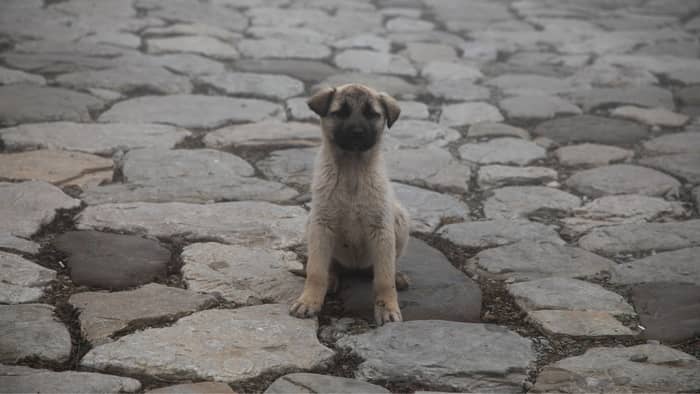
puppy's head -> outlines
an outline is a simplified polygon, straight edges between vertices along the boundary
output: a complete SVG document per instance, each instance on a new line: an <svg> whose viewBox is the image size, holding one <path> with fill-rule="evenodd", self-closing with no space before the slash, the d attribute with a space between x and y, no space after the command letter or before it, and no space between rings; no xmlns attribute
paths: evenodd
<svg viewBox="0 0 700 394"><path fill-rule="evenodd" d="M362 152L371 149L381 140L385 125L390 128L397 119L400 113L400 109L395 99L387 94L377 92L366 86L358 84L348 84L332 88L323 88L308 100L308 107L320 116L323 132L327 141L346 151Z"/></svg>

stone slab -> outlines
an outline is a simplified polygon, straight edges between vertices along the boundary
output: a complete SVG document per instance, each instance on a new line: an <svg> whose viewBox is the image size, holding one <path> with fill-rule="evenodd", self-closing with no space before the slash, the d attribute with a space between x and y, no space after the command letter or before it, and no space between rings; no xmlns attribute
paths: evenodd
<svg viewBox="0 0 700 394"><path fill-rule="evenodd" d="M390 393L390 391L380 386L357 380L333 376L307 373L295 373L280 377L271 384L264 392L264 394L278 394L295 393L314 394L333 393L342 394L365 393Z"/></svg>
<svg viewBox="0 0 700 394"><path fill-rule="evenodd" d="M479 168L477 182L482 189L487 189L495 187L506 186L531 185L546 184L557 179L559 174L555 170L545 167L537 167L533 166L527 167L519 167L499 165L487 165Z"/></svg>
<svg viewBox="0 0 700 394"><path fill-rule="evenodd" d="M611 283L624 284L634 284L639 283L662 282L684 283L695 284L700 283L700 266L697 262L698 253L700 252L700 247L689 248L655 254L635 261L618 265L611 272Z"/></svg>
<svg viewBox="0 0 700 394"><path fill-rule="evenodd" d="M264 121L254 123L239 125L234 125L215 130L207 134L204 138L204 142L207 147L218 148L233 146L234 147L262 147L267 145L277 147L315 146L321 142L321 131L319 126L306 123L294 122L285 123L277 121Z"/></svg>
<svg viewBox="0 0 700 394"><path fill-rule="evenodd" d="M657 107L661 107L672 110L675 108L673 97L670 91L656 86L631 86L629 87L597 88L577 91L572 96L573 101L578 104L587 112L591 111L598 108L619 104L627 104L653 108Z"/></svg>
<svg viewBox="0 0 700 394"><path fill-rule="evenodd" d="M388 75L353 72L347 72L333 75L325 79L310 90L314 91L323 86L335 86L350 83L359 83L371 86L380 91L384 91L397 98L412 97L420 93L423 89L419 86L409 83L400 77Z"/></svg>
<svg viewBox="0 0 700 394"><path fill-rule="evenodd" d="M145 40L146 49L148 53L158 54L171 53L194 53L225 60L239 58L239 52L231 45L215 38L206 36L180 36L176 37L153 38Z"/></svg>
<svg viewBox="0 0 700 394"><path fill-rule="evenodd" d="M396 196L408 212L411 219L411 231L426 232L432 232L438 228L444 220L451 220L462 221L469 220L469 207L463 202L452 196L412 186L398 183L392 183Z"/></svg>
<svg viewBox="0 0 700 394"><path fill-rule="evenodd" d="M639 315L640 323L645 329L642 334L644 338L661 341L672 344L684 342L700 334L700 290L700 286L693 284L669 282L652 282L633 286L629 296Z"/></svg>
<svg viewBox="0 0 700 394"><path fill-rule="evenodd" d="M211 380L230 382L256 377L262 374L291 368L308 369L321 366L333 357L334 352L319 343L316 337L317 321L312 319L298 319L288 315L288 305L268 304L229 310L221 309L198 312L179 320L170 327L148 329L123 337L116 341L93 348L82 358L81 365L86 368L118 370L125 373L144 374L168 380Z"/></svg>
<svg viewBox="0 0 700 394"><path fill-rule="evenodd" d="M213 296L200 294L190 291L152 283L133 290L117 292L84 292L73 294L67 301L78 311L82 335L94 346L111 341L112 335L135 324L146 324L150 321L154 322L163 319L173 320L187 314L215 305L217 301Z"/></svg>
<svg viewBox="0 0 700 394"><path fill-rule="evenodd" d="M627 224L595 228L579 240L579 245L584 248L600 254L607 255L650 252L655 251L659 252L691 247L700 246L700 220L690 220L682 222Z"/></svg>
<svg viewBox="0 0 700 394"><path fill-rule="evenodd" d="M520 96L510 97L500 101L498 105L503 111L507 118L511 119L530 120L536 120L549 119L559 115L578 115L582 114L581 109L567 101L556 96L538 95L522 95Z"/></svg>
<svg viewBox="0 0 700 394"><path fill-rule="evenodd" d="M26 259L20 256L0 251L0 304L12 304L36 302L44 295L46 288L51 281L55 280L57 273L53 270L45 268Z"/></svg>
<svg viewBox="0 0 700 394"><path fill-rule="evenodd" d="M591 115L578 115L580 116L567 117L550 120L541 123L532 131L535 135L549 138L559 143L563 144L575 142L587 142L603 144L633 144L645 138L649 135L646 129L637 123L626 120L618 119L612 119Z"/></svg>
<svg viewBox="0 0 700 394"><path fill-rule="evenodd" d="M391 149L396 149L407 148L414 149L428 147L443 147L451 142L459 139L460 135L458 131L430 121L418 120L405 120L399 119L386 134L384 140L384 147Z"/></svg>
<svg viewBox="0 0 700 394"><path fill-rule="evenodd" d="M26 124L10 128L0 129L0 137L8 150L57 149L72 151L79 151L93 154L110 155L120 150L127 150L139 148L157 148L170 149L191 135L187 130L166 125L142 123L125 124L121 123L90 124L67 122L42 123Z"/></svg>
<svg viewBox="0 0 700 394"><path fill-rule="evenodd" d="M440 191L463 193L468 190L471 176L471 168L455 159L447 150L435 147L389 150L385 152L384 157L388 173L392 180L403 182Z"/></svg>
<svg viewBox="0 0 700 394"><path fill-rule="evenodd" d="M280 150L271 152L269 156L262 160L256 163L257 168L269 179L290 184L299 185L303 187L310 187L312 180L312 175L315 159L319 149L317 146L311 148L289 149Z"/></svg>
<svg viewBox="0 0 700 394"><path fill-rule="evenodd" d="M443 106L440 118L440 124L450 127L468 126L484 122L500 122L504 120L498 108L484 102L470 102L466 103L450 104Z"/></svg>
<svg viewBox="0 0 700 394"><path fill-rule="evenodd" d="M535 143L517 138L497 138L481 143L468 143L459 147L459 151L460 157L464 160L480 164L510 164L523 166L538 160L542 160L546 158L546 150Z"/></svg>
<svg viewBox="0 0 700 394"><path fill-rule="evenodd" d="M83 186L104 181L111 181L113 164L112 160L89 154L78 152L70 152L58 150L37 150L25 152L0 154L0 177L15 180L42 180L59 186L74 185Z"/></svg>
<svg viewBox="0 0 700 394"><path fill-rule="evenodd" d="M185 247L181 255L183 280L189 290L201 293L217 294L224 299L239 305L253 305L272 302L290 304L301 294L304 284L304 279L292 273L289 269L302 265L295 253L264 248L222 244L209 242L192 244Z"/></svg>
<svg viewBox="0 0 700 394"><path fill-rule="evenodd" d="M255 122L267 119L285 119L286 115L282 106L274 103L262 100L198 95L185 95L179 94L166 96L142 96L117 103L99 117L99 121L105 123L137 123L141 122L152 123L162 123L189 128L204 128L209 129L223 126L229 123L248 122Z"/></svg>
<svg viewBox="0 0 700 394"><path fill-rule="evenodd" d="M490 220L448 224L440 229L438 235L457 245L473 249L480 249L506 245L518 242L522 240L546 241L558 244L565 244L553 227L539 223L522 220L495 219L497 220Z"/></svg>
<svg viewBox="0 0 700 394"><path fill-rule="evenodd" d="M645 344L636 346L617 348L593 348L586 351L583 355L566 358L545 367L539 375L532 392L672 392L696 391L700 385L700 362L693 356L662 345Z"/></svg>
<svg viewBox="0 0 700 394"><path fill-rule="evenodd" d="M676 113L664 108L653 108L649 109L632 106L623 106L615 109L611 112L612 116L629 119L651 126L672 127L681 127L688 121L689 117L686 115Z"/></svg>
<svg viewBox="0 0 700 394"><path fill-rule="evenodd" d="M60 363L68 361L71 351L71 338L67 328L55 318L53 306L44 304L23 304L19 305L0 305L0 362L7 363L14 363L31 357L50 362Z"/></svg>
<svg viewBox="0 0 700 394"><path fill-rule="evenodd" d="M684 181L694 185L700 184L700 153L694 152L692 153L682 153L644 158L639 161L640 164L657 169L672 175Z"/></svg>
<svg viewBox="0 0 700 394"><path fill-rule="evenodd" d="M279 247L289 247L302 243L307 213L303 208L291 206L282 206L264 202L229 202L212 204L162 203L138 203L106 204L87 207L77 218L76 227L81 230L105 230L146 235L153 237L166 238L179 236L191 241L204 240L221 242L231 244L261 245Z"/></svg>
<svg viewBox="0 0 700 394"><path fill-rule="evenodd" d="M663 154L682 153L691 153L700 151L700 132L694 131L688 131L686 132L665 134L643 143L644 149L650 152Z"/></svg>
<svg viewBox="0 0 700 394"><path fill-rule="evenodd" d="M626 161L634 156L634 152L630 150L613 146L597 144L585 143L584 144L565 146L557 149L554 153L560 164L567 166L597 166L606 165L615 162Z"/></svg>
<svg viewBox="0 0 700 394"><path fill-rule="evenodd" d="M174 385L146 391L145 394L236 394L227 384L219 382L200 382L198 383L186 383Z"/></svg>
<svg viewBox="0 0 700 394"><path fill-rule="evenodd" d="M409 288L398 292L399 303L404 321L419 320L440 320L470 322L479 322L481 310L481 291L477 283L465 276L452 265L443 254L417 238L411 238L403 255L399 260L397 270L408 276L410 283ZM374 307L371 275L349 275L341 275L341 289L339 295L345 311L371 321L374 315Z"/></svg>
<svg viewBox="0 0 700 394"><path fill-rule="evenodd" d="M607 195L628 194L637 194L651 196L677 195L681 184L675 179L663 173L644 167L625 164L616 164L580 171L571 176L566 182L567 186L580 193L594 198Z"/></svg>
<svg viewBox="0 0 700 394"><path fill-rule="evenodd" d="M100 110L103 106L103 102L97 98L89 95L58 87L46 87L28 84L17 84L15 85L0 86L0 125L15 125L21 123L64 120L86 122L91 121L90 110Z"/></svg>
<svg viewBox="0 0 700 394"><path fill-rule="evenodd" d="M358 367L356 377L365 380L418 383L439 388L461 391L519 393L530 363L536 359L530 341L500 326L474 323L464 323L430 320L388 324L364 334L341 338L336 345L349 348L365 360Z"/></svg>
<svg viewBox="0 0 700 394"><path fill-rule="evenodd" d="M3 392L12 393L46 393L50 392L59 393L111 393L115 394L129 392L138 392L141 388L141 383L137 380L124 377L88 372L67 371L57 372L45 369L37 369L21 366L0 365L0 386Z"/></svg>
<svg viewBox="0 0 700 394"><path fill-rule="evenodd" d="M635 336L637 333L624 326L621 322L617 320L608 313L595 311L578 311L556 310L541 310L528 312L528 320L540 328L545 333L549 335L566 335L574 337L596 337L619 336Z"/></svg>
<svg viewBox="0 0 700 394"><path fill-rule="evenodd" d="M530 139L530 135L526 130L503 123L482 122L471 126L468 131L468 137L510 137L526 139Z"/></svg>
<svg viewBox="0 0 700 394"><path fill-rule="evenodd" d="M517 281L524 281L549 277L578 278L593 278L609 274L616 263L609 260L579 248L542 241L524 240L516 243L482 251L468 261L467 267L473 272L477 272L496 279L511 279Z"/></svg>
<svg viewBox="0 0 700 394"><path fill-rule="evenodd" d="M129 66L118 67L101 70L93 70L79 71L58 76L55 80L59 85L74 89L101 88L123 93L128 93L141 90L161 94L189 93L193 88L188 78L173 73L162 67L154 66Z"/></svg>
<svg viewBox="0 0 700 394"><path fill-rule="evenodd" d="M164 278L168 272L168 265L170 261L170 252L155 241L135 236L87 231L72 231L59 235L54 242L54 246L59 250L68 255L66 262L70 272L71 279L75 284L105 289L119 290L150 282L158 278Z"/></svg>
<svg viewBox="0 0 700 394"><path fill-rule="evenodd" d="M514 219L536 215L539 213L566 213L580 206L581 202L580 198L572 194L553 188L541 186L509 186L493 190L491 195L485 201L483 206L485 217L492 219Z"/></svg>
<svg viewBox="0 0 700 394"><path fill-rule="evenodd" d="M210 85L227 93L233 95L243 95L282 100L291 97L299 95L304 92L304 83L298 80L284 75L263 74L248 72L244 73L240 72L229 72L220 74L204 76L197 78L198 82Z"/></svg>

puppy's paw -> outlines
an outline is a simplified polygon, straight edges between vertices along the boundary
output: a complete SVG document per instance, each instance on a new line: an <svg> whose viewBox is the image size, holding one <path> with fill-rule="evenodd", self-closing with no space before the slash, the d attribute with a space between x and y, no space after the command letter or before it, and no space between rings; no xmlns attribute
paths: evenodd
<svg viewBox="0 0 700 394"><path fill-rule="evenodd" d="M303 294L291 305L289 311L290 315L300 318L310 318L318 315L322 307L323 299L319 300L308 300Z"/></svg>
<svg viewBox="0 0 700 394"><path fill-rule="evenodd" d="M375 303L375 307L374 311L376 324L380 326L390 322L399 322L403 321L402 315L399 307L397 303L388 303L382 300L377 300Z"/></svg>

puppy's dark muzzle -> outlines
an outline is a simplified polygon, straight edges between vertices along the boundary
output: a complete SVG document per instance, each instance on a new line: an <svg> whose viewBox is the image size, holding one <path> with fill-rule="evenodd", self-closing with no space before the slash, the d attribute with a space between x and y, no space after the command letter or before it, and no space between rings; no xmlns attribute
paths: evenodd
<svg viewBox="0 0 700 394"><path fill-rule="evenodd" d="M362 152L368 150L374 146L376 142L376 132L366 127L354 126L338 129L334 134L334 141L340 148L347 151Z"/></svg>

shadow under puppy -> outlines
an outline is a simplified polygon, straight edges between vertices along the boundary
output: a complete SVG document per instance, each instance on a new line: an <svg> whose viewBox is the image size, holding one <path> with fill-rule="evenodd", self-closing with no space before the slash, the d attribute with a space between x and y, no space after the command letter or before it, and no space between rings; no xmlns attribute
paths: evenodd
<svg viewBox="0 0 700 394"><path fill-rule="evenodd" d="M408 285L407 278L396 272L396 264L405 247L409 237L409 215L396 199L385 169L380 146L386 126L390 128L400 115L400 109L395 99L388 95L359 84L348 84L332 88L324 88L308 100L309 107L321 117L322 145L316 158L313 174L311 211L306 230L308 257L305 286L302 294L290 308L290 314L299 317L313 317L321 310L327 291L336 291L338 284L338 268L373 271L374 313L377 324L402 320L397 294L397 285L402 288Z"/></svg>

